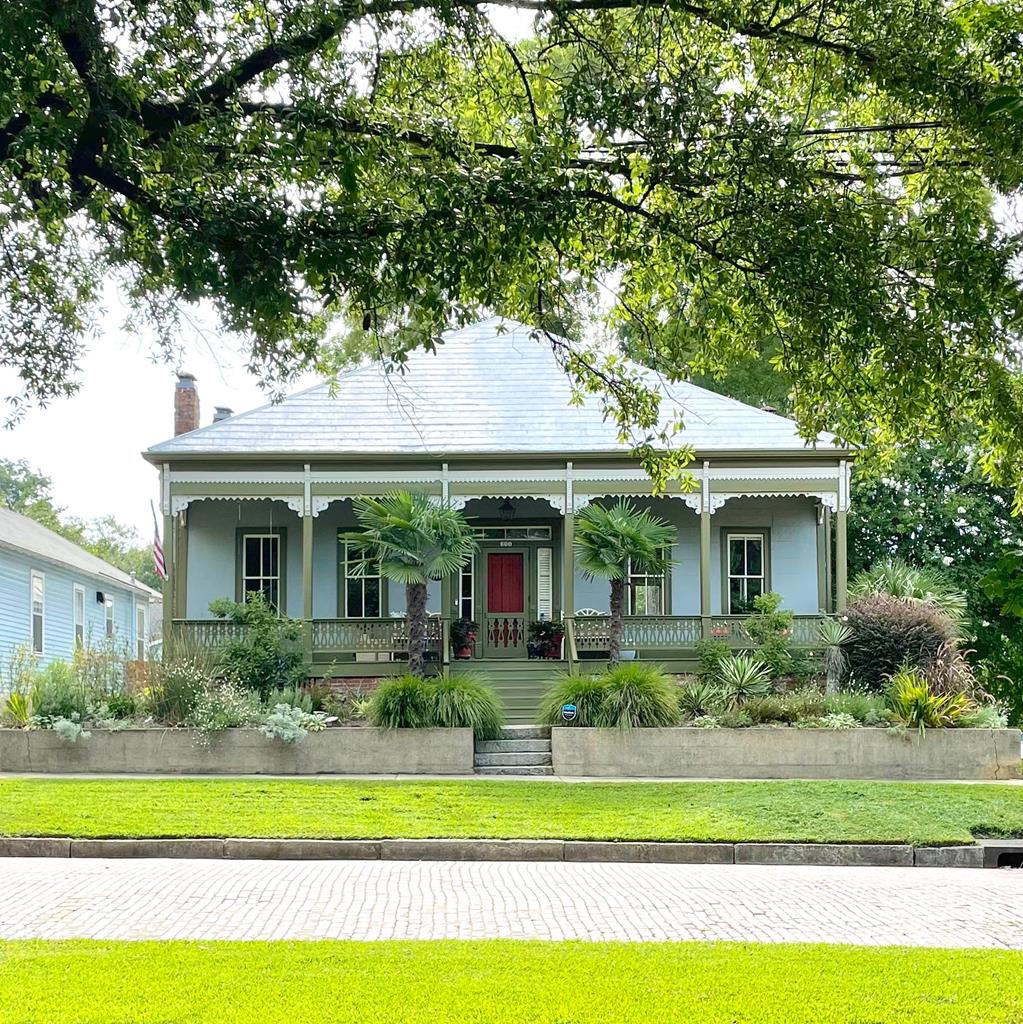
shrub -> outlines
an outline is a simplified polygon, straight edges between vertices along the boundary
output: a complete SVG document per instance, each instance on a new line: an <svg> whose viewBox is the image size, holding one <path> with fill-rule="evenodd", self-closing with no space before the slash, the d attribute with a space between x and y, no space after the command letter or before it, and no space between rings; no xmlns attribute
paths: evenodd
<svg viewBox="0 0 1023 1024"><path fill-rule="evenodd" d="M373 725L386 728L423 728L433 725L434 705L429 684L422 676L410 674L383 680L370 698L368 717Z"/></svg>
<svg viewBox="0 0 1023 1024"><path fill-rule="evenodd" d="M749 654L730 655L721 664L716 679L729 705L733 709L751 699L768 695L771 691L771 671L764 662Z"/></svg>
<svg viewBox="0 0 1023 1024"><path fill-rule="evenodd" d="M175 658L163 663L155 675L151 686L138 695L139 708L144 708L158 721L172 725L180 725L188 721L201 694L215 686L215 681L204 664L185 658Z"/></svg>
<svg viewBox="0 0 1023 1024"><path fill-rule="evenodd" d="M994 729L1005 728L1008 724L1008 715L996 705L990 704L983 704L962 714L956 722L957 726L965 728Z"/></svg>
<svg viewBox="0 0 1023 1024"><path fill-rule="evenodd" d="M91 735L78 721L62 717L58 717L48 722L47 727L58 735L64 742L74 743L80 739L88 739Z"/></svg>
<svg viewBox="0 0 1023 1024"><path fill-rule="evenodd" d="M219 651L219 663L225 676L241 681L242 685L257 692L265 699L274 689L302 684L309 675L301 645L302 627L300 622L277 613L260 594L253 594L245 604L219 599L210 604L210 611L216 616L246 627L243 636L229 640Z"/></svg>
<svg viewBox="0 0 1023 1024"><path fill-rule="evenodd" d="M858 574L850 583L849 594L854 600L871 595L883 595L915 601L933 606L946 615L953 623L958 624L965 615L967 608L966 596L953 585L944 573L933 567L914 567L899 559L890 559Z"/></svg>
<svg viewBox="0 0 1023 1024"><path fill-rule="evenodd" d="M850 715L863 725L876 725L887 724L889 716L889 708L883 696L859 690L849 690L834 694L829 694L824 699L824 706L826 714L841 714Z"/></svg>
<svg viewBox="0 0 1023 1024"><path fill-rule="evenodd" d="M104 703L107 710L107 717L112 719L125 720L133 718L137 712L136 700L133 695L123 692L119 693L115 692L108 695Z"/></svg>
<svg viewBox="0 0 1023 1024"><path fill-rule="evenodd" d="M18 692L14 692L8 695L4 708L3 718L18 728L26 728L30 723L32 716L32 707L30 698L24 694Z"/></svg>
<svg viewBox="0 0 1023 1024"><path fill-rule="evenodd" d="M600 716L602 725L612 727L656 727L677 725L680 717L677 687L661 669L638 662L628 662L617 665L602 677L603 691Z"/></svg>
<svg viewBox="0 0 1023 1024"><path fill-rule="evenodd" d="M973 708L965 694L938 695L930 692L928 682L920 673L910 669L904 669L893 675L890 682L889 701L892 709L901 723L910 727L917 727L922 732L927 728L941 728L954 726L961 717Z"/></svg>
<svg viewBox="0 0 1023 1024"><path fill-rule="evenodd" d="M955 640L955 627L949 618L937 608L922 602L882 595L868 595L857 600L847 609L847 622L854 633L844 646L850 674L858 685L875 692L884 691L889 678L905 666L915 669L923 669L933 664L943 645Z"/></svg>
<svg viewBox="0 0 1023 1024"><path fill-rule="evenodd" d="M738 710L728 710L716 716L718 725L724 728L747 728L754 725L752 718L743 708Z"/></svg>
<svg viewBox="0 0 1023 1024"><path fill-rule="evenodd" d="M697 728L712 729L721 728L721 724L718 717L710 715L702 715L693 720L692 725Z"/></svg>
<svg viewBox="0 0 1023 1024"><path fill-rule="evenodd" d="M826 713L825 702L822 694L816 690L804 689L781 694L773 694L748 700L743 706L743 710L748 714L755 724L792 724L802 719L819 717Z"/></svg>
<svg viewBox="0 0 1023 1024"><path fill-rule="evenodd" d="M232 681L228 680L202 688L198 693L186 721L189 726L206 734L213 734L227 729L251 725L261 718L263 710L257 695Z"/></svg>
<svg viewBox="0 0 1023 1024"><path fill-rule="evenodd" d="M451 728L472 728L475 736L481 739L495 738L499 734L504 723L504 716L500 701L496 693L483 677L474 673L465 673L438 679L430 684L430 692L432 699L432 721L436 726Z"/></svg>
<svg viewBox="0 0 1023 1024"><path fill-rule="evenodd" d="M286 744L293 744L304 739L307 733L321 731L327 726L323 715L308 713L290 703L275 704L258 729L267 739L279 741Z"/></svg>
<svg viewBox="0 0 1023 1024"><path fill-rule="evenodd" d="M32 689L31 702L35 715L47 719L75 719L80 720L86 716L89 703L87 690L68 663L61 661L53 661L37 672Z"/></svg>
<svg viewBox="0 0 1023 1024"><path fill-rule="evenodd" d="M721 663L731 656L732 650L726 641L710 638L703 638L695 642L695 649L698 660L700 673L705 676L713 678L717 676Z"/></svg>
<svg viewBox="0 0 1023 1024"><path fill-rule="evenodd" d="M687 681L678 688L678 699L680 711L683 717L694 719L714 714L723 705L723 698L720 689L710 682L701 678L696 678Z"/></svg>
<svg viewBox="0 0 1023 1024"><path fill-rule="evenodd" d="M538 715L541 722L556 725L569 725L583 727L595 727L602 724L602 711L604 691L603 676L577 676L563 675L557 679L540 704ZM569 704L573 705L577 708L575 720L566 724L562 717L562 707Z"/></svg>

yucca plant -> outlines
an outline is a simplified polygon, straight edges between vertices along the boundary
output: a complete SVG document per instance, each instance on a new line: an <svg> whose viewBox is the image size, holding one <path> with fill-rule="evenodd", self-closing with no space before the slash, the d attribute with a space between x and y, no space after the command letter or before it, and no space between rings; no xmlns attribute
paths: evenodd
<svg viewBox="0 0 1023 1024"><path fill-rule="evenodd" d="M852 636L852 629L844 622L831 617L821 622L818 629L819 639L822 645L822 653L825 676L825 693L830 694L837 693L843 676L847 667L847 660L842 647Z"/></svg>
<svg viewBox="0 0 1023 1024"><path fill-rule="evenodd" d="M952 584L940 570L932 567L915 567L899 559L891 559L880 563L860 573L854 578L849 587L850 598L854 599L869 595L883 594L896 598L919 601L937 608L957 624L963 619L967 608L966 596Z"/></svg>
<svg viewBox="0 0 1023 1024"><path fill-rule="evenodd" d="M411 673L382 681L372 695L369 702L367 718L375 726L392 729L405 728L423 728L431 726L434 722L435 705L430 685L422 676Z"/></svg>
<svg viewBox="0 0 1023 1024"><path fill-rule="evenodd" d="M724 694L728 705L734 710L750 699L767 696L772 691L770 671L764 662L749 654L737 654L722 660L718 671L717 682Z"/></svg>
<svg viewBox="0 0 1023 1024"><path fill-rule="evenodd" d="M638 662L619 664L602 677L603 691L600 714L600 724L609 727L660 727L677 725L680 717L678 688L660 668Z"/></svg>
<svg viewBox="0 0 1023 1024"><path fill-rule="evenodd" d="M724 702L721 690L710 682L699 678L692 678L679 687L678 696L680 711L683 717L691 719L712 715L717 711L721 709Z"/></svg>
<svg viewBox="0 0 1023 1024"><path fill-rule="evenodd" d="M449 576L461 569L477 547L472 530L462 513L452 507L436 505L426 494L397 491L381 497L358 497L353 499L353 508L361 529L344 535L351 550L361 557L356 566L356 575L379 565L380 576L405 585L408 644L408 665L410 674L421 673L424 665L427 630L427 582Z"/></svg>
<svg viewBox="0 0 1023 1024"><path fill-rule="evenodd" d="M612 666L619 663L624 627L625 591L626 577L629 570L657 575L665 572L670 563L670 547L675 538L675 530L667 522L621 499L608 508L593 502L576 515L574 548L578 566L587 577L610 580L610 617L608 658Z"/></svg>
<svg viewBox="0 0 1023 1024"><path fill-rule="evenodd" d="M574 705L576 709L576 717L568 724L581 727L596 727L603 723L604 678L600 676L573 676L564 674L557 677L541 702L538 712L538 717L541 722L553 725L565 725L561 709L567 705Z"/></svg>
<svg viewBox="0 0 1023 1024"><path fill-rule="evenodd" d="M933 694L925 677L915 670L902 669L891 677L889 692L889 703L894 713L904 725L918 728L922 735L926 728L943 728L953 726L974 707L965 693Z"/></svg>
<svg viewBox="0 0 1023 1024"><path fill-rule="evenodd" d="M499 735L504 723L504 714L499 697L483 676L475 673L462 673L433 681L430 688L433 705L433 724L448 728L471 728L478 739L492 739Z"/></svg>

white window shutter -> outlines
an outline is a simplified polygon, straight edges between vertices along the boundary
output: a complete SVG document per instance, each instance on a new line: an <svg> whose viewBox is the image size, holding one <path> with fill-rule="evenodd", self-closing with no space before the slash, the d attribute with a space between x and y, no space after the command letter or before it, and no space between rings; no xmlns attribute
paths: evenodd
<svg viewBox="0 0 1023 1024"><path fill-rule="evenodd" d="M539 547L537 551L537 618L550 620L553 616L552 556L552 549L548 547Z"/></svg>

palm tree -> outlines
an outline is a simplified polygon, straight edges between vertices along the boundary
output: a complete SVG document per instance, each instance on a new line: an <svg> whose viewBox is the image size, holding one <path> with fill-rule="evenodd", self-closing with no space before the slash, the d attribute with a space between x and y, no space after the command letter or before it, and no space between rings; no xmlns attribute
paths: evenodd
<svg viewBox="0 0 1023 1024"><path fill-rule="evenodd" d="M409 671L418 674L423 670L427 631L426 601L428 580L438 580L459 570L477 547L471 529L460 510L436 504L425 494L397 491L381 497L360 497L353 499L353 508L361 529L345 535L355 554L361 555L363 571L379 564L381 577L405 584Z"/></svg>
<svg viewBox="0 0 1023 1024"><path fill-rule="evenodd" d="M610 583L609 663L615 664L619 662L623 632L624 596L628 571L653 574L663 574L670 564L670 546L675 538L675 530L665 521L621 499L609 508L591 503L576 516L574 549L580 569L589 577L608 579Z"/></svg>

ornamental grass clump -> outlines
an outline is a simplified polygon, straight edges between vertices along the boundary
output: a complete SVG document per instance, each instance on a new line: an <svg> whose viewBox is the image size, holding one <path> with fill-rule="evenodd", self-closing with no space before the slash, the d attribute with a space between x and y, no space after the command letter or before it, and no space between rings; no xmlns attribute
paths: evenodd
<svg viewBox="0 0 1023 1024"><path fill-rule="evenodd" d="M448 728L471 728L478 739L492 739L499 735L504 723L504 713L498 696L483 676L475 673L465 673L438 679L429 685L433 708L433 721L436 726Z"/></svg>
<svg viewBox="0 0 1023 1024"><path fill-rule="evenodd" d="M369 720L373 726L392 729L425 728L433 725L433 703L427 682L422 676L410 673L399 677L383 680L371 696L368 712Z"/></svg>
<svg viewBox="0 0 1023 1024"><path fill-rule="evenodd" d="M602 724L602 709L604 693L603 676L573 676L565 674L558 677L541 702L538 713L538 719L542 722L554 725L570 725L582 727L596 727ZM563 708L569 705L575 706L575 716L570 722L563 719Z"/></svg>

